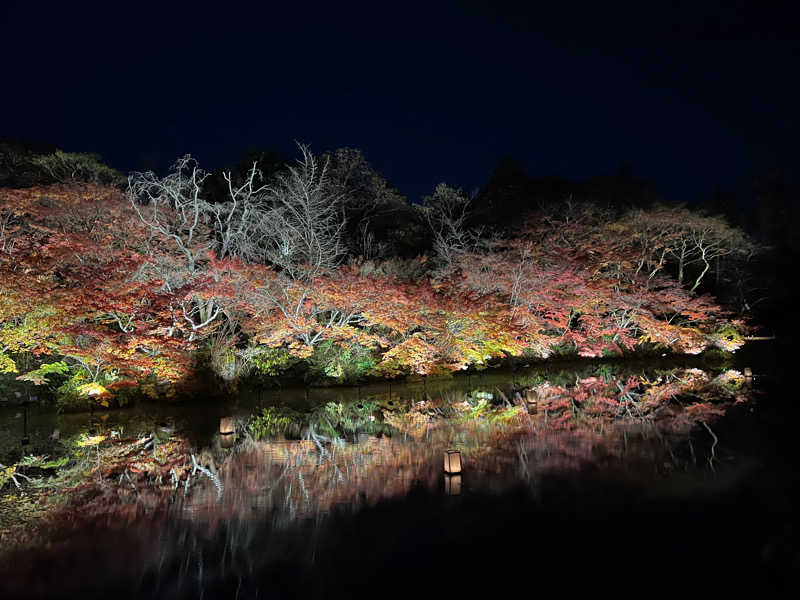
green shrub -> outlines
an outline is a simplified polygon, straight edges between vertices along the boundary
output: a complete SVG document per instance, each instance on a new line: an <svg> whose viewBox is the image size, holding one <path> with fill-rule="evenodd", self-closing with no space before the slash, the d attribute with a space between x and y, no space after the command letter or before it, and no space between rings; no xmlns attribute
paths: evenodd
<svg viewBox="0 0 800 600"><path fill-rule="evenodd" d="M56 181L61 182L79 182L99 184L104 185L121 186L126 180L122 173L102 163L100 155L88 153L72 153L59 150L52 154L42 155L32 159L33 164Z"/></svg>
<svg viewBox="0 0 800 600"><path fill-rule="evenodd" d="M280 434L298 438L303 432L306 425L307 417L303 414L286 407L280 407L272 406L263 409L261 414L253 416L247 424L247 428L251 435L257 440L266 439Z"/></svg>
<svg viewBox="0 0 800 600"><path fill-rule="evenodd" d="M139 393L145 385L133 389L137 391L124 392L121 398L110 394L106 388L118 379L117 373L113 372L104 373L94 382L83 369L75 369L72 374L63 381L60 386L55 389L56 403L58 412L77 412L89 410L92 406L96 407L101 406L108 408L113 402L121 406L130 399L131 395ZM88 395L93 386L104 394L93 398Z"/></svg>
<svg viewBox="0 0 800 600"><path fill-rule="evenodd" d="M552 356L557 357L573 357L577 356L578 352L577 346L571 342L565 342L561 343L557 343L550 346Z"/></svg>
<svg viewBox="0 0 800 600"><path fill-rule="evenodd" d="M342 438L355 435L357 433L388 433L392 429L373 416L381 408L377 402L370 400L365 400L354 402L345 403L339 402L330 402L316 409L310 416L310 423L316 431L332 438Z"/></svg>
<svg viewBox="0 0 800 600"><path fill-rule="evenodd" d="M542 374L536 373L538 374L517 375L516 380L516 385L523 388L528 388L535 387L542 384L547 382L547 378Z"/></svg>
<svg viewBox="0 0 800 600"><path fill-rule="evenodd" d="M247 350L246 356L252 369L260 375L269 376L276 376L290 367L297 361L286 348L280 347L257 346Z"/></svg>
<svg viewBox="0 0 800 600"><path fill-rule="evenodd" d="M376 367L377 363L370 349L355 343L342 343L327 341L316 346L313 353L309 359L309 372L312 377L326 377L338 379L342 382L355 382L367 375Z"/></svg>
<svg viewBox="0 0 800 600"><path fill-rule="evenodd" d="M90 406L88 397L79 390L80 387L92 381L83 370L77 370L69 377L55 390L56 396L56 404L59 412L77 412L87 410Z"/></svg>
<svg viewBox="0 0 800 600"><path fill-rule="evenodd" d="M619 350L608 347L603 348L601 353L602 357L609 358L617 358L623 356Z"/></svg>
<svg viewBox="0 0 800 600"><path fill-rule="evenodd" d="M732 324L727 324L708 336L711 343L712 347L724 352L734 352L740 348L745 342L744 336L745 334Z"/></svg>
<svg viewBox="0 0 800 600"><path fill-rule="evenodd" d="M211 357L211 365L213 372L226 382L231 382L235 381L240 373L239 363L234 349L230 348L212 353Z"/></svg>
<svg viewBox="0 0 800 600"><path fill-rule="evenodd" d="M607 382L614 380L619 370L618 366L609 364L604 364L598 366L595 371L596 376L601 378Z"/></svg>

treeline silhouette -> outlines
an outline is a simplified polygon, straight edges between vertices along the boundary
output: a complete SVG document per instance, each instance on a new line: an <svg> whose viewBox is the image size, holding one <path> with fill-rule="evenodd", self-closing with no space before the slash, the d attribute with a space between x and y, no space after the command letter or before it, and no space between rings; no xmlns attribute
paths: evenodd
<svg viewBox="0 0 800 600"><path fill-rule="evenodd" d="M796 201L798 190L785 171L773 166L753 180L752 194L747 198L719 186L710 196L688 204L693 211L723 218L727 223L746 232L759 246L745 264L717 265L717 272L704 280L701 291L714 294L724 304L735 305L774 332L792 324L787 318L794 301L784 285L775 285L794 269L800 255ZM577 181L557 176L529 175L517 158L506 156L497 163L485 184L471 195L464 225L482 231L482 235L507 238L524 226L526 216L533 212L558 210L563 204L596 206L618 217L632 210L680 204L677 200L664 198L651 181L637 176L630 164L621 164L616 170ZM346 220L344 236L349 256L367 259L410 259L433 251L433 241L414 204L373 168L359 149L344 148L324 154L341 198ZM46 160L61 152L53 143L5 138L0 140L0 187L21 188L79 179L126 188L126 175L105 165L99 155L88 153L61 153L69 164ZM231 185L241 185L255 164L265 182L292 164L293 159L272 148L246 147L234 162L214 169L204 184L204 193L210 202L224 202L230 193L223 172L231 173Z"/></svg>

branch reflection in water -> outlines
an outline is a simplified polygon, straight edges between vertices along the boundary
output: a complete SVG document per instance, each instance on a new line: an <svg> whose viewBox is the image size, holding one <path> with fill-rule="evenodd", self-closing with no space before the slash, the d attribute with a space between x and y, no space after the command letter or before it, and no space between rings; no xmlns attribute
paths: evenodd
<svg viewBox="0 0 800 600"><path fill-rule="evenodd" d="M512 390L451 391L409 399L394 389L391 404L373 399L325 403L304 412L276 404L235 422L232 448L223 447L218 430L210 446L193 444L177 430L163 439L95 435L77 440L80 456L54 478L34 484L63 496L40 518L38 527L4 532L3 542L16 540L18 551L4 550L11 568L5 580L9 588L28 591L65 554L85 563L87 573L102 566L110 585L131 586L149 594L171 589L177 597L192 596L211 582L224 582L225 590L247 589L252 597L264 592L262 575L289 563L296 569L313 569L323 552L331 569L330 549L343 540L358 515L383 514L378 529L443 510L429 499L438 497L453 509L475 497L481 504L523 488L534 500L550 476L572 474L582 502L598 493L596 475L624 474L648 487L654 478L666 480L685 471L690 476L717 477L731 461L717 435L716 421L735 405L750 403L755 393L749 380L737 371L705 371L694 368L673 368L637 375L602 372L521 378ZM460 479L445 475L442 457L446 449L458 450L463 461ZM377 505L384 507L373 513L361 509Z"/></svg>
<svg viewBox="0 0 800 600"><path fill-rule="evenodd" d="M340 424L326 420L327 435L319 432L312 413L301 426L289 424L273 429L273 434L252 435L258 428L241 424L242 439L218 466L224 494L207 482L199 482L183 508L195 518L221 519L274 517L289 520L347 506L354 510L388 499L405 497L415 485L431 489L442 488L442 454L451 447L459 450L464 459L464 491L480 487L498 491L522 481L533 482L543 473L600 466L630 471L660 469L666 473L697 466L695 439L703 446L716 445L711 426L733 404L748 401L750 387L738 371L725 371L715 376L695 368L668 372L653 380L643 377L583 377L570 384L537 383L509 399L500 389L490 400L480 395L443 394L439 397L401 403L394 410L382 409L380 418L381 432L361 431L355 410L347 432L339 426L347 420L347 407L326 405L326 413L340 414ZM299 439L286 439L281 430L303 431ZM536 396L537 411L533 414L528 411L530 396ZM274 411L268 415L275 422Z"/></svg>

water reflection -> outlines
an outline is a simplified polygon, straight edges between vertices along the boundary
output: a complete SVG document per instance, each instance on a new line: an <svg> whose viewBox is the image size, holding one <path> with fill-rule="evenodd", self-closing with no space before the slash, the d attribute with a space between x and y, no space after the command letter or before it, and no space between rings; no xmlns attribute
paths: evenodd
<svg viewBox="0 0 800 600"><path fill-rule="evenodd" d="M121 422L118 414L73 428L69 419L48 421L46 429L58 426L62 435L49 441L67 451L39 455L13 464L20 477L4 482L3 496L24 499L18 512L3 516L15 503L0 503L0 528L5 548L29 546L28 553L8 554L16 566L15 575L5 580L34 597L52 597L52 589L30 590L63 556L86 557L76 572L102 568L150 593L196 596L210 580L226 581L226 590L257 597L265 588L241 583L259 569L269 570L291 555L293 564L312 569L325 545L342 536L342 515L372 514L365 507L404 505L419 519L440 509L418 498L421 491L451 507L506 494L522 488L534 498L554 475L601 489L596 477L623 476L640 482L667 481L679 474L711 476L729 460L716 434L718 420L735 406L753 402L752 382L738 371L672 367L636 371L605 368L549 374L535 373L481 383L395 387L390 394L373 390L325 392L320 402L278 396L207 412L205 420L181 414L152 414ZM457 450L461 474L445 474L445 451Z"/></svg>
<svg viewBox="0 0 800 600"><path fill-rule="evenodd" d="M284 521L346 507L354 509L406 496L413 486L444 490L447 495L489 490L497 492L524 481L532 485L547 472L596 468L613 469L637 475L667 474L691 468L716 468L718 447L712 424L734 404L748 402L751 389L741 372L729 370L716 374L694 368L669 370L653 375L595 375L555 381L542 379L508 392L475 390L470 393L449 392L421 400L396 398L392 406L361 400L345 403L329 403L306 412L272 406L238 422L238 440L231 452L206 452L204 459L219 477L193 482L191 493L183 500L182 510L196 519L263 518L266 513ZM457 449L463 462L463 481L442 480L442 459L447 449Z"/></svg>

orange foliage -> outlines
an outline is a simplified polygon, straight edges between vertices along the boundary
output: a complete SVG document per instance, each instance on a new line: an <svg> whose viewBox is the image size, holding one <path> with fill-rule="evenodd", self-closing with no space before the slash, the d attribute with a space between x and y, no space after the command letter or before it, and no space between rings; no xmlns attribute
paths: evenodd
<svg viewBox="0 0 800 600"><path fill-rule="evenodd" d="M526 352L544 358L570 347L583 356L620 355L648 342L683 353L696 353L713 344L734 350L739 342L716 334L726 322L722 310L710 298L692 295L657 270L646 275L636 238L622 239L618 229L591 219L558 224L543 218L487 252L461 255L444 274L412 282L386 277L362 277L356 268L344 267L308 282L289 282L269 266L221 259L209 251L188 269L180 252L141 224L127 198L120 191L94 186L59 186L1 191L0 215L0 352L11 353L30 352L64 357L131 382L154 372L158 379L174 382L191 374L197 348L227 322L238 337L234 342L286 347L295 356L306 359L321 340L359 344L375 353L378 375L425 374L485 365L488 361Z"/></svg>

